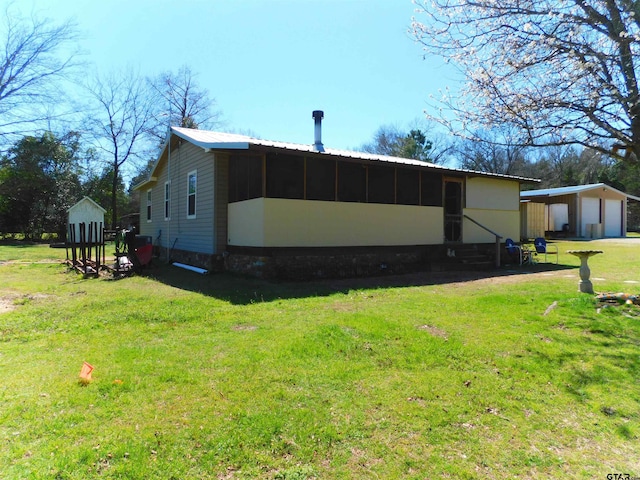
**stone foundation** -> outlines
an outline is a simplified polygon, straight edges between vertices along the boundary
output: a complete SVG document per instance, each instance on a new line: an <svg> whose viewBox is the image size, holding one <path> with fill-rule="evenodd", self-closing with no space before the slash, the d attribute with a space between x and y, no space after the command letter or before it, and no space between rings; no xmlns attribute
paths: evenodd
<svg viewBox="0 0 640 480"><path fill-rule="evenodd" d="M211 272L220 271L224 271L224 260L222 255L217 255L194 252L175 249L171 251L171 258L169 259L171 263L176 262L182 263L193 266L203 268ZM158 251L160 260L167 261L166 254L166 248L162 248Z"/></svg>
<svg viewBox="0 0 640 480"><path fill-rule="evenodd" d="M421 247L374 248L368 249L314 249L304 250L275 249L251 252L243 251L232 251L225 259L225 269L231 272L253 276L266 279L291 281L330 278L347 278L409 273L430 269L430 260L441 253L437 247Z"/></svg>
<svg viewBox="0 0 640 480"><path fill-rule="evenodd" d="M293 281L333 278L349 278L399 274L427 271L473 270L478 268L464 259L470 255L491 253L495 247L491 245L459 245L455 247L444 245L424 245L420 246L319 248L261 248L228 246L228 251L220 255L206 254L181 250L172 250L170 262L178 262L206 269L210 272L219 272L223 271L270 280ZM166 260L166 249L160 249L160 260Z"/></svg>

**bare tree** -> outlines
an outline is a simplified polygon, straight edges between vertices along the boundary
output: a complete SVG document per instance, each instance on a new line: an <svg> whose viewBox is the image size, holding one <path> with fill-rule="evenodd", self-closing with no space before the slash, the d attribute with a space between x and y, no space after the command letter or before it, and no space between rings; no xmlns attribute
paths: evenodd
<svg viewBox="0 0 640 480"><path fill-rule="evenodd" d="M474 139L462 139L458 141L454 148L455 155L462 168L479 171L501 174L516 175L516 171L522 170L522 166L526 161L526 148L517 144L514 140L514 133L512 128L497 128L490 131L474 132Z"/></svg>
<svg viewBox="0 0 640 480"><path fill-rule="evenodd" d="M211 99L207 90L200 87L196 80L196 76L188 66L181 66L177 72L163 72L154 79L149 80L151 87L158 95L160 99L156 113L158 126L169 124L189 128L213 128L220 123L220 112L215 109L215 100ZM166 129L161 127L154 134L164 141L166 134Z"/></svg>
<svg viewBox="0 0 640 480"><path fill-rule="evenodd" d="M372 141L362 145L357 149L365 152L419 160L432 163L446 163L447 158L451 151L451 143L444 140L443 136L432 132L430 126L423 124L412 126L409 131L404 131L393 125L383 125L374 133Z"/></svg>
<svg viewBox="0 0 640 480"><path fill-rule="evenodd" d="M10 5L5 9L0 28L0 135L5 136L17 133L24 133L29 124L36 124L51 118L53 107L61 104L60 84L72 70L75 65L78 51L74 46L78 36L75 24L69 21L58 25L47 19L40 19L35 16L25 18L21 16Z"/></svg>
<svg viewBox="0 0 640 480"><path fill-rule="evenodd" d="M117 200L118 184L122 179L124 163L147 159L153 149L148 141L150 132L155 126L154 107L157 101L147 87L146 80L130 70L123 73L115 72L103 77L96 77L86 88L95 107L87 121L87 127L94 140L96 149L106 157L112 173L111 209L112 219L111 227L115 229L117 222Z"/></svg>
<svg viewBox="0 0 640 480"><path fill-rule="evenodd" d="M558 145L579 144L619 158L640 159L640 101L638 81L638 62L640 51L640 12L634 0L415 0L419 18L413 18L413 32L427 52L441 55L460 69L466 81L458 97L444 96L441 104L446 110L443 115L427 115L449 127L452 132L473 138L473 132L508 123L517 127L521 133L518 143L522 145Z"/></svg>

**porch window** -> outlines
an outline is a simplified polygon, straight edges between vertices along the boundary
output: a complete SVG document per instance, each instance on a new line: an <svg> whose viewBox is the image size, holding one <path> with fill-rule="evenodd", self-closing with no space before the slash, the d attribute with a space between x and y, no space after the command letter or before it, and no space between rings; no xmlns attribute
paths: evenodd
<svg viewBox="0 0 640 480"><path fill-rule="evenodd" d="M148 190L147 191L147 195L146 214L146 218L147 222L151 222L152 218L152 190L150 189Z"/></svg>
<svg viewBox="0 0 640 480"><path fill-rule="evenodd" d="M188 173L187 196L187 218L196 218L196 206L197 184L197 171L193 171Z"/></svg>
<svg viewBox="0 0 640 480"><path fill-rule="evenodd" d="M263 196L262 187L262 158L259 156L237 155L231 155L229 162L229 203L242 201Z"/></svg>
<svg viewBox="0 0 640 480"><path fill-rule="evenodd" d="M430 206L443 207L443 193L442 186L443 180L441 174L426 172L422 172L421 177L421 205L426 206Z"/></svg>
<svg viewBox="0 0 640 480"><path fill-rule="evenodd" d="M420 201L420 172L416 170L397 168L397 181L396 185L397 197L397 203L403 205L419 205Z"/></svg>
<svg viewBox="0 0 640 480"><path fill-rule="evenodd" d="M304 199L304 158L290 155L278 154L268 154L266 162L266 196L270 198Z"/></svg>
<svg viewBox="0 0 640 480"><path fill-rule="evenodd" d="M337 193L338 201L345 202L366 202L366 166L358 163L344 162L339 161L338 164L338 191Z"/></svg>
<svg viewBox="0 0 640 480"><path fill-rule="evenodd" d="M368 166L368 202L370 203L395 204L395 168L376 166Z"/></svg>
<svg viewBox="0 0 640 480"><path fill-rule="evenodd" d="M164 219L169 221L170 217L170 183L166 182L164 186Z"/></svg>
<svg viewBox="0 0 640 480"><path fill-rule="evenodd" d="M325 159L306 158L306 200L335 201L335 196L336 162L333 160L330 161Z"/></svg>

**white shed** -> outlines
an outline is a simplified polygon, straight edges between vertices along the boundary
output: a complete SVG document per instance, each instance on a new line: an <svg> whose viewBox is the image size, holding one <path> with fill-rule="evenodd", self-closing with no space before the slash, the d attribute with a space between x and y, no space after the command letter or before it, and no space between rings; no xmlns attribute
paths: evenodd
<svg viewBox="0 0 640 480"><path fill-rule="evenodd" d="M85 197L68 209L68 227L67 232L72 235L71 224L74 228L76 242L80 242L80 224L84 223L86 225L85 242L90 243L99 242L102 236L101 232L98 229L104 228L104 215L107 211L89 197ZM94 224L98 227L92 229L92 235L89 239L89 224ZM72 237L67 240L72 241Z"/></svg>

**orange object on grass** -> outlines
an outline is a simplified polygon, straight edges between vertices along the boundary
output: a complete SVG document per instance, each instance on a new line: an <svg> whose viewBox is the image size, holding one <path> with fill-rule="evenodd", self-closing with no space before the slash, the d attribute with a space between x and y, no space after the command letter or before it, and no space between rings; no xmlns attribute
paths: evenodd
<svg viewBox="0 0 640 480"><path fill-rule="evenodd" d="M80 374L80 378L83 380L87 381L91 381L91 374L94 368L93 366L86 362L83 362L83 365Z"/></svg>

